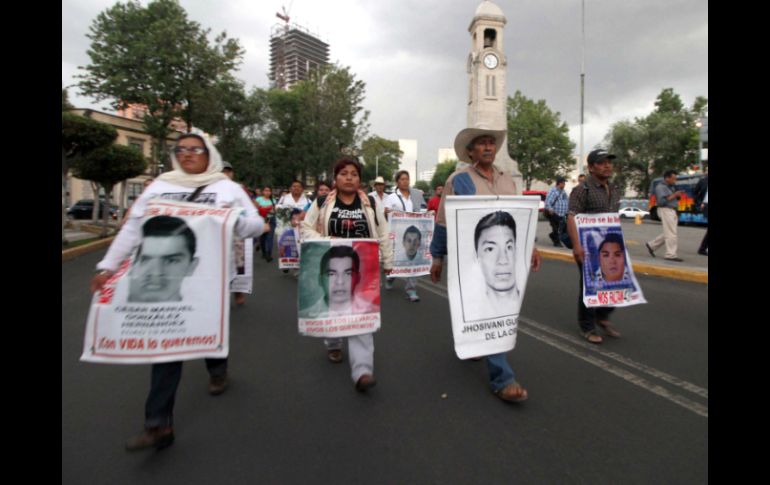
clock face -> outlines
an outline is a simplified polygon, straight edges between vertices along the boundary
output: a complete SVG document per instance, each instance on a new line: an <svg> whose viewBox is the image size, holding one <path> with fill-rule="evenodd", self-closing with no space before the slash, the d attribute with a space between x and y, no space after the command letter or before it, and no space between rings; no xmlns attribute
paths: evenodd
<svg viewBox="0 0 770 485"><path fill-rule="evenodd" d="M497 67L498 63L498 59L495 55L490 53L491 54L487 54L484 58L484 65L489 69L493 69Z"/></svg>

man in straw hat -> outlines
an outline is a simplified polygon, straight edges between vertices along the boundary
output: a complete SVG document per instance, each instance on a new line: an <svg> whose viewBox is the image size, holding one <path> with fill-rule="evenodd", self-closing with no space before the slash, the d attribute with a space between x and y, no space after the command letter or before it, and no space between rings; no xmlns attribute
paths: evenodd
<svg viewBox="0 0 770 485"><path fill-rule="evenodd" d="M456 137L454 147L459 160L470 165L457 169L448 179L445 184L431 245L431 252L433 259L431 270L431 279L435 283L440 281L443 265L443 259L447 252L447 240L445 202L447 196L500 195L520 195L510 173L505 172L494 165L495 156L505 137L506 131L489 129L484 127L463 129ZM490 379L490 385L493 392L503 401L518 402L526 400L528 396L527 391L515 380L513 371L504 353L486 356ZM540 265L540 256L537 250L533 248L531 269L538 272Z"/></svg>

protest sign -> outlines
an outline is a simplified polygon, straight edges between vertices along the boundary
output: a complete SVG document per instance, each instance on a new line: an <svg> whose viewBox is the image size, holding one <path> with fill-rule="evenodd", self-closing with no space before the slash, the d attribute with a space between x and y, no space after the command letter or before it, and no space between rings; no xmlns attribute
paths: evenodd
<svg viewBox="0 0 770 485"><path fill-rule="evenodd" d="M518 318L530 267L537 225L539 198L531 196L448 196L445 202L448 243L448 292L456 354L462 359L505 352L515 347Z"/></svg>
<svg viewBox="0 0 770 485"><path fill-rule="evenodd" d="M196 203L150 200L142 217L142 240L132 255L93 297L86 328L82 361L137 364L187 360L207 357L222 358L228 355L231 261L234 225L241 208L216 208Z"/></svg>
<svg viewBox="0 0 770 485"><path fill-rule="evenodd" d="M391 277L411 277L430 274L430 269L432 262L432 257L430 253L430 246L434 229L434 214L427 212L416 213L414 212L390 211L390 238L393 243L394 251L394 262Z"/></svg>
<svg viewBox="0 0 770 485"><path fill-rule="evenodd" d="M379 243L372 239L316 239L302 242L302 255L300 267L298 297L299 334L316 337L343 337L371 333L380 328Z"/></svg>
<svg viewBox="0 0 770 485"><path fill-rule="evenodd" d="M231 292L246 293L251 294L253 282L253 264L254 242L254 238L249 238L242 240L236 239L233 245L233 249L235 268L235 275L231 285Z"/></svg>
<svg viewBox="0 0 770 485"><path fill-rule="evenodd" d="M581 244L584 250L583 279L583 300L586 307L620 307L646 303L639 284L636 279L625 243L618 213L599 213L595 214L576 214L575 219Z"/></svg>
<svg viewBox="0 0 770 485"><path fill-rule="evenodd" d="M276 208L276 235L279 254L279 269L294 269L299 268L299 231L300 219L302 212L298 209L280 206Z"/></svg>

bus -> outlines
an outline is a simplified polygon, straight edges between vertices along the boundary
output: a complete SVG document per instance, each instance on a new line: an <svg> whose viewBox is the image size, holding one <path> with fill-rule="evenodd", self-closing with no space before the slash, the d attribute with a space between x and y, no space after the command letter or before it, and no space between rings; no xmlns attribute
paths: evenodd
<svg viewBox="0 0 770 485"><path fill-rule="evenodd" d="M708 221L706 217L695 204L695 195L694 191L697 184L706 174L678 175L675 185L675 190L683 190L686 195L680 198L677 209L678 219L679 224L693 224L708 225ZM649 209L651 219L656 221L660 220L657 214L657 208L655 190L658 184L663 182L663 177L659 177L652 180L650 187Z"/></svg>

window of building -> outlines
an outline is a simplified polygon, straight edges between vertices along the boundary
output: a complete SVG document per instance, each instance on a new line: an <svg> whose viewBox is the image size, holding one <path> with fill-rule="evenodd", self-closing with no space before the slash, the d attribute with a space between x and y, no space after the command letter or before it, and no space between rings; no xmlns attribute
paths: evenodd
<svg viewBox="0 0 770 485"><path fill-rule="evenodd" d="M135 147L144 155L144 145L145 141L141 139L128 137L128 146Z"/></svg>

